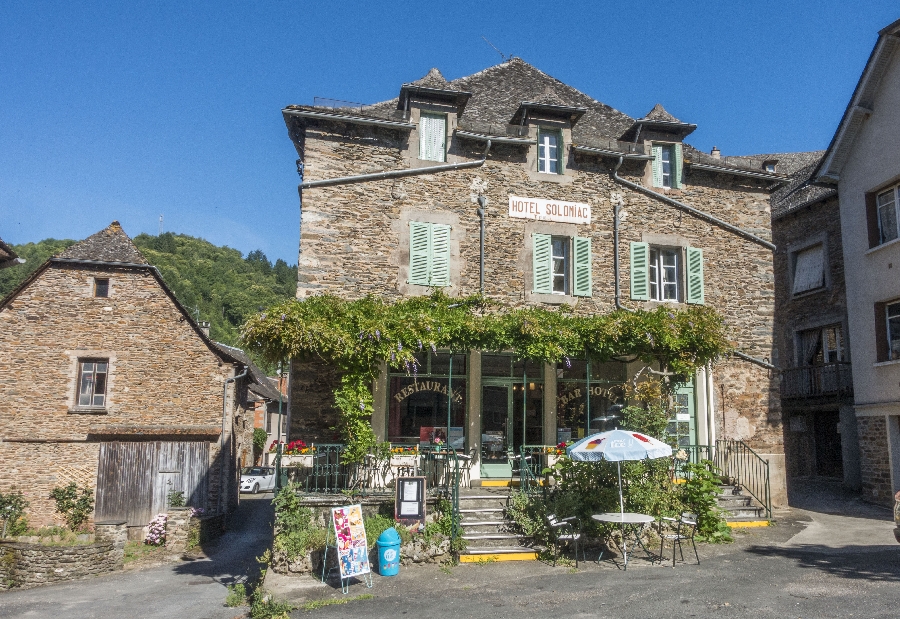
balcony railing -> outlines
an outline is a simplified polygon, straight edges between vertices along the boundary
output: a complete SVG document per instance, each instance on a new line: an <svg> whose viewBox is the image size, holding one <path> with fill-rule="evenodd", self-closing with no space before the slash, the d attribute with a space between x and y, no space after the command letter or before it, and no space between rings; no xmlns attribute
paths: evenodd
<svg viewBox="0 0 900 619"><path fill-rule="evenodd" d="M825 396L847 396L853 394L851 366L850 362L835 362L830 364L783 369L782 376L781 393L783 398L805 398Z"/></svg>

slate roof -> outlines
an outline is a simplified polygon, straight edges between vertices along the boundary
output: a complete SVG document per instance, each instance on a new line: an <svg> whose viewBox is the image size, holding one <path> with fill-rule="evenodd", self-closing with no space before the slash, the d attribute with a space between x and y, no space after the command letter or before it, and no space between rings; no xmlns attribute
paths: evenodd
<svg viewBox="0 0 900 619"><path fill-rule="evenodd" d="M253 383L248 388L254 393L266 399L274 401L278 401L280 394L277 388L273 387L267 376L250 358L242 349L229 346L219 342L213 342L214 346L227 355L236 359L248 368L249 372L249 377Z"/></svg>
<svg viewBox="0 0 900 619"><path fill-rule="evenodd" d="M816 171L825 151L818 151L814 153L796 153L796 155L817 155L812 161L792 174L789 183L779 188L772 193L770 200L772 218L776 219L782 217L807 205L824 200L837 195L836 187L818 185L814 184ZM793 161L800 161L805 158L797 156Z"/></svg>
<svg viewBox="0 0 900 619"><path fill-rule="evenodd" d="M110 263L150 264L124 231L118 221L113 221L108 227L71 246L56 257L60 259L66 259L85 260Z"/></svg>
<svg viewBox="0 0 900 619"><path fill-rule="evenodd" d="M425 76L408 84L410 86L416 86L441 90L453 90L453 88L437 68L431 68Z"/></svg>
<svg viewBox="0 0 900 619"><path fill-rule="evenodd" d="M681 123L683 122L676 118L666 111L660 103L657 103L647 115L639 120L648 120L669 122L676 123Z"/></svg>
<svg viewBox="0 0 900 619"><path fill-rule="evenodd" d="M817 151L761 154L742 156L739 158L761 163L760 165L766 161L777 160L777 169L778 173L789 175L793 175L810 164L819 162L825 153L824 149Z"/></svg>

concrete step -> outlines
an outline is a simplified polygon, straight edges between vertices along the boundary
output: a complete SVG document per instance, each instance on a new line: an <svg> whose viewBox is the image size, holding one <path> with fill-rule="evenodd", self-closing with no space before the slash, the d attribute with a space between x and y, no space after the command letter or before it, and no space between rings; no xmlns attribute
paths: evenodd
<svg viewBox="0 0 900 619"><path fill-rule="evenodd" d="M727 509L726 520L731 521L735 521L742 518L758 520L760 519L764 519L765 510L763 508L755 506L746 506L748 507L734 508Z"/></svg>
<svg viewBox="0 0 900 619"><path fill-rule="evenodd" d="M460 554L478 555L479 554L509 554L532 550L530 547L525 546L507 547L500 546L496 547L486 548L481 547L473 548L468 548Z"/></svg>
<svg viewBox="0 0 900 619"><path fill-rule="evenodd" d="M719 496L717 502L719 507L723 509L739 508L749 506L752 504L752 498L748 496L738 495L732 496Z"/></svg>

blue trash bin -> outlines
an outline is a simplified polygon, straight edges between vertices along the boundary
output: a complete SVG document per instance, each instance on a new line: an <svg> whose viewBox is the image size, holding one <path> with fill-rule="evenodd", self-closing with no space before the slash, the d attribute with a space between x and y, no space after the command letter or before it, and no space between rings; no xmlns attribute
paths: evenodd
<svg viewBox="0 0 900 619"><path fill-rule="evenodd" d="M378 570L380 575L385 576L394 576L398 574L400 563L400 552L401 540L399 535L395 528L391 527L383 532L379 537L376 542L378 558Z"/></svg>

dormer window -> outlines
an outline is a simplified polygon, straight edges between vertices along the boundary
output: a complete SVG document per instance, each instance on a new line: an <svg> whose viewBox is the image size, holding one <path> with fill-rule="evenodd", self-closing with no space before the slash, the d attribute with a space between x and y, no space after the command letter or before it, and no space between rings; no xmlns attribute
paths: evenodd
<svg viewBox="0 0 900 619"><path fill-rule="evenodd" d="M540 129L538 135L538 172L550 174L561 174L560 155L561 137L559 131Z"/></svg>
<svg viewBox="0 0 900 619"><path fill-rule="evenodd" d="M419 159L429 161L444 162L446 158L446 148L447 118L446 114L439 114L422 112L419 124Z"/></svg>
<svg viewBox="0 0 900 619"><path fill-rule="evenodd" d="M653 157L652 166L653 186L657 187L677 189L681 187L682 169L682 152L681 143L673 144L653 144L652 149Z"/></svg>

